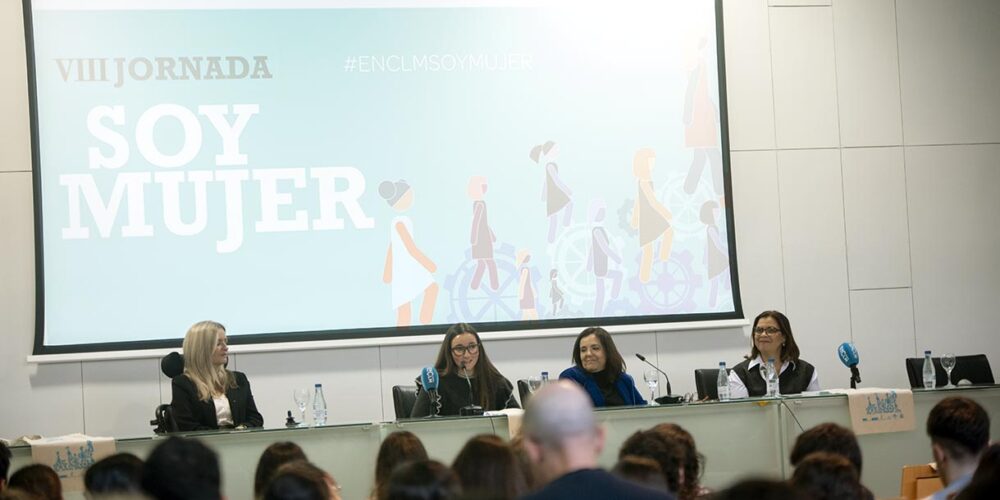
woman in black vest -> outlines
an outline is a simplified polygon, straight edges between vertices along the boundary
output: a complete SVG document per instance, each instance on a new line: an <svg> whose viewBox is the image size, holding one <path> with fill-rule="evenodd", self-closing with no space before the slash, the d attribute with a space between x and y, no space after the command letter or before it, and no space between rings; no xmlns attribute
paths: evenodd
<svg viewBox="0 0 1000 500"><path fill-rule="evenodd" d="M459 415L462 407L473 405L481 406L485 411L494 411L509 408L520 408L513 394L513 386L509 380L502 376L489 359L476 330L470 324L458 323L449 328L439 350L435 366L440 378L437 401L431 402L428 393L419 386L419 378L417 398L411 413L411 418L424 417L432 414L443 415Z"/></svg>
<svg viewBox="0 0 1000 500"><path fill-rule="evenodd" d="M777 311L764 311L755 318L752 331L752 348L749 358L734 366L729 376L730 397L734 398L753 397L761 397L766 394L767 384L760 366L770 359L774 360L775 368L778 373L778 393L784 395L819 390L818 376L814 367L799 357L799 349L795 342L789 320L785 315Z"/></svg>

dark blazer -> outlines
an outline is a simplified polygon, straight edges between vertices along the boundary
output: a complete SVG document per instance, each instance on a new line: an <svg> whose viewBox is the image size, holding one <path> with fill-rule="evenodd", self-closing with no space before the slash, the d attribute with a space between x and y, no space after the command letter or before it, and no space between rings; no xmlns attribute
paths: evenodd
<svg viewBox="0 0 1000 500"><path fill-rule="evenodd" d="M469 383L465 378L455 374L446 374L441 376L438 391L440 408L437 414L441 416L459 415L462 407L472 404L480 404L479 386L473 378L470 391ZM491 405L483 409L487 411L495 411L510 408L521 408L513 394L515 389L509 380L502 376L496 382L496 390L491 399ZM410 416L412 418L425 417L433 413L434 409L431 404L428 392L421 387L418 379L418 394Z"/></svg>
<svg viewBox="0 0 1000 500"><path fill-rule="evenodd" d="M595 407L602 407L607 406L603 395L594 377L578 366L573 366L563 371L558 378L563 379L569 379L581 385L590 396ZM617 391L626 405L645 405L648 403L642 397L636 388L634 380L629 374L622 372L616 381L614 385Z"/></svg>
<svg viewBox="0 0 1000 500"><path fill-rule="evenodd" d="M172 378L172 392L171 409L175 420L180 431L192 431L218 429L215 406L212 400L204 401L199 400L196 385L185 374ZM263 427L263 418L256 407L247 377L241 372L233 371L237 387L228 389L226 393L230 406L235 426Z"/></svg>

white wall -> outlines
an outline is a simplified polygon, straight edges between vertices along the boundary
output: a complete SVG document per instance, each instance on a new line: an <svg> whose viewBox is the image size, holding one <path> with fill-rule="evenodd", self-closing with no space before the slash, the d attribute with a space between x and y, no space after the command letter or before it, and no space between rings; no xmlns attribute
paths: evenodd
<svg viewBox="0 0 1000 500"><path fill-rule="evenodd" d="M843 386L847 376L833 352L838 343L852 339L861 350L864 386L906 386L903 359L925 349L962 353L985 352L1000 367L1000 341L994 333L1000 323L1000 223L1000 37L1000 11L991 0L940 3L935 0L864 0L804 1L726 0L725 30L734 198L742 300L748 315L768 307L784 310L791 318L805 358L818 366L824 387ZM33 341L34 301L32 191L23 32L19 0L0 0L0 108L0 381L5 401L0 410L0 436L84 432L120 436L148 434L152 407L169 398L169 383L160 376L156 359L31 365L25 362ZM281 425L283 412L292 407L291 387L324 382L334 423L392 419L391 385L410 383L420 367L433 358L436 347L427 344L234 355L235 367L248 373L268 425ZM694 391L693 368L737 361L749 345L743 330L687 332L652 332L619 336L621 351L653 353L674 377L674 392ZM501 370L511 379L567 367L570 351L568 338L492 341L487 348Z"/></svg>

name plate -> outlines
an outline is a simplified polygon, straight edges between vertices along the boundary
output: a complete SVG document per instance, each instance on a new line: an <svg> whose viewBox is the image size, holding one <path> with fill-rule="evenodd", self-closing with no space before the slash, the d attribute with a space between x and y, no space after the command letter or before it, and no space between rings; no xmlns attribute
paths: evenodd
<svg viewBox="0 0 1000 500"><path fill-rule="evenodd" d="M867 388L863 389L843 389L830 391L848 395L850 417L853 430L857 435L879 433L911 431L915 429L914 407L912 391L905 389Z"/></svg>

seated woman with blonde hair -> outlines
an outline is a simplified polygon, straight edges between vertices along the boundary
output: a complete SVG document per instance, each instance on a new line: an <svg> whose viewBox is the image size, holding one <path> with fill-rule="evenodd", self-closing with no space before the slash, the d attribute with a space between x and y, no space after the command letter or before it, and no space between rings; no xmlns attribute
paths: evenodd
<svg viewBox="0 0 1000 500"><path fill-rule="evenodd" d="M183 342L184 367L183 374L172 379L172 396L171 405L174 418L180 431L191 431L243 427L263 427L263 419L256 407L247 377L241 372L231 371L226 368L228 361L228 350L225 326L213 321L202 321L192 326L188 331Z"/></svg>

